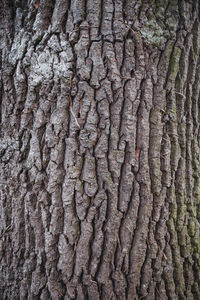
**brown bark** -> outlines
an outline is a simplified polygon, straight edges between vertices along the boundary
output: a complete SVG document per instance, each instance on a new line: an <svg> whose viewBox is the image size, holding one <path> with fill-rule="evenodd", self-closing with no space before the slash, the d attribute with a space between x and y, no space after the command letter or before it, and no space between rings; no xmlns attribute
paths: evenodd
<svg viewBox="0 0 200 300"><path fill-rule="evenodd" d="M0 107L1 135L0 154L1 163L0 236L0 299L56 300L85 299L95 300L172 299L200 299L200 126L200 103L199 99L200 79L200 44L199 1L169 0L164 1L106 0L43 0L37 1L3 0L0 10L0 60L1 64Z"/></svg>

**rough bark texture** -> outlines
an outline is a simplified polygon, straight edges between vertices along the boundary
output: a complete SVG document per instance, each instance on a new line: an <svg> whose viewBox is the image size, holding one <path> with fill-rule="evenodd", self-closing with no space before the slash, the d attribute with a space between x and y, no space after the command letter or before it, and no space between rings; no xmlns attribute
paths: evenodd
<svg viewBox="0 0 200 300"><path fill-rule="evenodd" d="M2 0L0 11L0 60L1 64L0 107L1 134L0 153L1 162L0 238L0 299L82 300L141 299L200 299L200 100L199 96L200 82L200 46L199 1L168 0L164 1L106 0L15 0Z"/></svg>

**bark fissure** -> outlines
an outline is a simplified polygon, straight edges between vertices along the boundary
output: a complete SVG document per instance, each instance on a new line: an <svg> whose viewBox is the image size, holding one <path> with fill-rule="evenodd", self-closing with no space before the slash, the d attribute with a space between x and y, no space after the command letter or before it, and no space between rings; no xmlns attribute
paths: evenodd
<svg viewBox="0 0 200 300"><path fill-rule="evenodd" d="M199 299L200 204L199 137L200 104L199 1L170 0L163 3L156 1L111 0L39 1L3 1L0 11L0 60L0 135L1 139L0 150L0 263L0 299L7 299L150 299Z"/></svg>

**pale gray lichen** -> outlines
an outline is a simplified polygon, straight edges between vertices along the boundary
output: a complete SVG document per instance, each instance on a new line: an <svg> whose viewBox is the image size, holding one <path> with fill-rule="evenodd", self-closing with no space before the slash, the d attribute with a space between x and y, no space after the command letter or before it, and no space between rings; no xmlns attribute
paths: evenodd
<svg viewBox="0 0 200 300"><path fill-rule="evenodd" d="M13 155L15 151L19 150L19 141L14 138L6 137L1 139L0 148L0 157L1 161L6 163L10 160Z"/></svg>
<svg viewBox="0 0 200 300"><path fill-rule="evenodd" d="M157 20L151 20L147 22L146 22L140 30L141 35L145 42L149 45L155 46L162 47L166 41L167 37L167 33L165 29L164 31L161 26L155 21Z"/></svg>

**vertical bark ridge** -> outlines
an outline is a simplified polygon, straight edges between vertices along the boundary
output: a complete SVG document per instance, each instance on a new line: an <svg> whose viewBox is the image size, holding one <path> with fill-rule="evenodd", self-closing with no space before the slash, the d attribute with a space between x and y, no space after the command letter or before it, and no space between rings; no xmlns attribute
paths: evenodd
<svg viewBox="0 0 200 300"><path fill-rule="evenodd" d="M159 1L139 1L99 0L51 1L41 0L36 3L32 1L24 8L23 1L4 1L0 13L6 23L0 23L5 36L0 36L3 45L0 49L2 60L1 83L1 143L0 147L1 171L0 274L0 298L6 299L199 299L199 252L200 248L199 217L199 80L199 1L166 1L165 5ZM14 22L7 26L12 18L16 6Z"/></svg>

